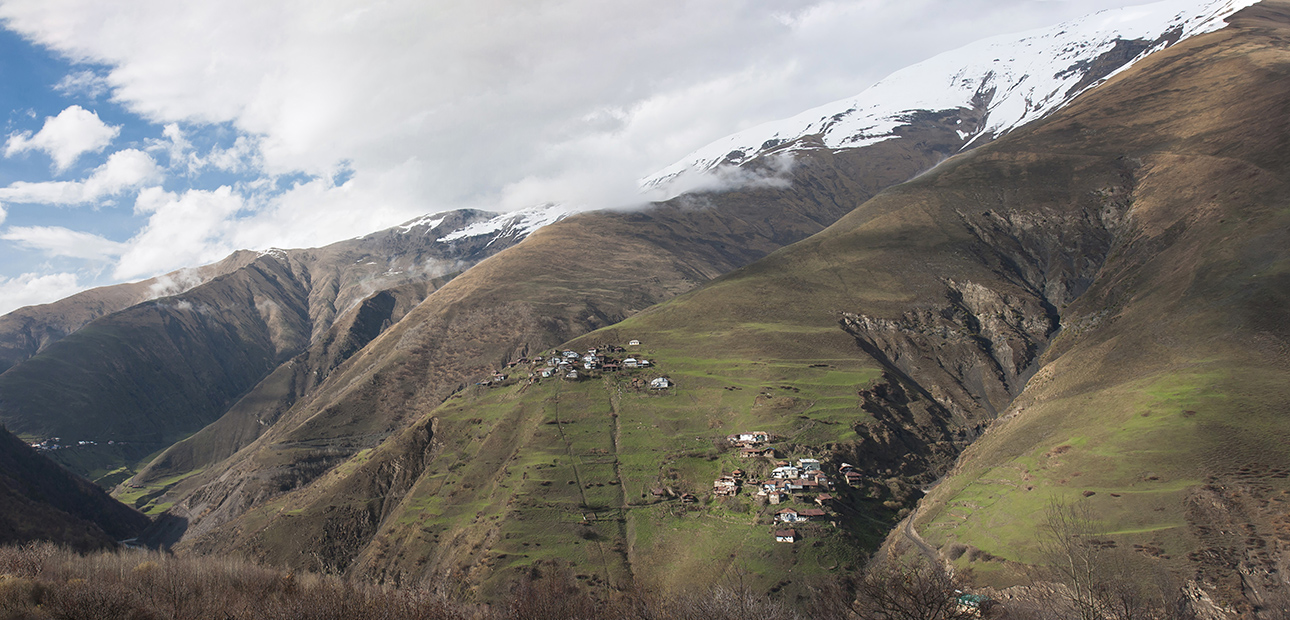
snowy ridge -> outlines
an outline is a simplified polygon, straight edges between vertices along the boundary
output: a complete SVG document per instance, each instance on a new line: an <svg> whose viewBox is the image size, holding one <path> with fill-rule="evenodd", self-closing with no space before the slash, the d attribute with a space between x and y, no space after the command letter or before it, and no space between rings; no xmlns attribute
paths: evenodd
<svg viewBox="0 0 1290 620"><path fill-rule="evenodd" d="M502 214L488 220L471 224L463 228L456 230L436 239L440 243L448 243L467 238L489 235L495 239L507 237L524 238L541 227L557 222L576 211L553 202L538 206Z"/></svg>
<svg viewBox="0 0 1290 620"><path fill-rule="evenodd" d="M958 133L967 146L982 136L998 136L1059 109L1079 95L1146 56L1186 38L1225 27L1224 19L1259 0L1165 0L1151 4L1107 10L1047 28L985 39L900 70L856 96L820 106L788 119L766 123L713 142L674 164L639 181L643 190L659 188L682 175L709 172L723 163L740 164L774 148L787 153L802 147L789 143L806 136L819 136L825 147L832 149L857 148L900 137L893 131L910 123L911 114L920 111L944 111L984 104L986 117L980 126ZM1101 79L1085 81L1090 69L1100 57L1129 41L1146 41L1150 46Z"/></svg>

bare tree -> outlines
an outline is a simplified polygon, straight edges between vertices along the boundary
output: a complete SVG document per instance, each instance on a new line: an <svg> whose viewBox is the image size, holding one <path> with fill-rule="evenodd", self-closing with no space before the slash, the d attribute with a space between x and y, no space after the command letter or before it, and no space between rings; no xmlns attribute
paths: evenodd
<svg viewBox="0 0 1290 620"><path fill-rule="evenodd" d="M1038 545L1050 571L1064 587L1058 590L1070 616L1085 620L1167 620L1188 618L1191 612L1185 596L1174 577L1148 559L1118 547L1114 541L1099 539L1103 528L1086 502L1070 503L1055 499L1050 502L1039 530Z"/></svg>
<svg viewBox="0 0 1290 620"><path fill-rule="evenodd" d="M854 610L861 620L963 620L980 617L975 610L960 605L954 579L943 566L920 557L914 560L904 562L893 558L871 565L857 583Z"/></svg>

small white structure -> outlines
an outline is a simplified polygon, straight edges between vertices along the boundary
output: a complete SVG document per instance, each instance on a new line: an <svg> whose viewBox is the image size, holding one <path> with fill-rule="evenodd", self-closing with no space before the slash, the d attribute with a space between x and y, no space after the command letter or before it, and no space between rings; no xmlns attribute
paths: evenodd
<svg viewBox="0 0 1290 620"><path fill-rule="evenodd" d="M775 533L776 542L795 543L798 537L796 531L792 529L786 530L777 530Z"/></svg>
<svg viewBox="0 0 1290 620"><path fill-rule="evenodd" d="M622 361L623 368L638 368L638 360L635 358L627 358Z"/></svg>
<svg viewBox="0 0 1290 620"><path fill-rule="evenodd" d="M778 479L795 479L799 477L799 469L791 466L776 467L772 472L772 477Z"/></svg>
<svg viewBox="0 0 1290 620"><path fill-rule="evenodd" d="M566 350L562 353L565 358L576 359L579 357L578 353L574 351L570 350Z"/></svg>
<svg viewBox="0 0 1290 620"><path fill-rule="evenodd" d="M798 467L805 472L813 472L821 470L821 463L818 459L808 458L798 460Z"/></svg>
<svg viewBox="0 0 1290 620"><path fill-rule="evenodd" d="M799 514L794 508L785 508L776 513L776 519L780 521L788 523L799 521Z"/></svg>
<svg viewBox="0 0 1290 620"><path fill-rule="evenodd" d="M640 341L636 339L633 339L629 341L628 345L631 346L638 346L640 345Z"/></svg>
<svg viewBox="0 0 1290 620"><path fill-rule="evenodd" d="M651 362L645 359L641 359L639 360L638 361L638 365L643 368L643 367L647 367L651 366Z"/></svg>
<svg viewBox="0 0 1290 620"><path fill-rule="evenodd" d="M668 389L671 385L669 381L666 377L659 377L654 379L650 383L650 387L653 389Z"/></svg>

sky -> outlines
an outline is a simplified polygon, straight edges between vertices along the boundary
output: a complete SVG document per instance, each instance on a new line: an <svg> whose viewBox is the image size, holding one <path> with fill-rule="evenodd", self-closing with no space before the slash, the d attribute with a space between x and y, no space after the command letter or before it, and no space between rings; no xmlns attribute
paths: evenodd
<svg viewBox="0 0 1290 620"><path fill-rule="evenodd" d="M1099 10L1141 3L1128 0L550 0L137 0L0 0L0 110L4 119L0 165L0 312L57 299L91 287L136 280L221 259L236 249L314 247L387 228L427 213L459 208L507 211L554 201L578 208L622 208L645 202L636 181L725 135L860 92L893 71L984 37L1042 27Z"/></svg>

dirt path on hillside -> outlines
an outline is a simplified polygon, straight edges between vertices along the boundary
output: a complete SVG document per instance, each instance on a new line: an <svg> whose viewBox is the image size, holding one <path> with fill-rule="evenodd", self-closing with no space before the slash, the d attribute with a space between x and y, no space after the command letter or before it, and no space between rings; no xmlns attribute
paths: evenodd
<svg viewBox="0 0 1290 620"><path fill-rule="evenodd" d="M621 499L620 506L621 520L619 524L619 532L624 544L624 550L622 554L624 566L632 582L635 583L635 575L631 559L631 546L628 540L627 525L627 520L630 508L628 497L628 492L622 477L620 451L622 428L620 422L619 402L621 394L614 382L607 380L606 385L610 405L612 424L611 440L613 459L613 471Z"/></svg>
<svg viewBox="0 0 1290 620"><path fill-rule="evenodd" d="M918 508L916 507L901 525L901 531L905 538L913 543L924 557L934 564L938 564L942 561L937 550L923 540L913 527L914 522L918 514Z"/></svg>

